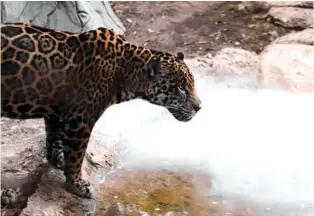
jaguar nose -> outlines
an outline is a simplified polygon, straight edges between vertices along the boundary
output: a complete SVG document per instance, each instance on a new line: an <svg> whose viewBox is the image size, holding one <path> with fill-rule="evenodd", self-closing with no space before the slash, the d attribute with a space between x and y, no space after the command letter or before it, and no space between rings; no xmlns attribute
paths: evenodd
<svg viewBox="0 0 314 216"><path fill-rule="evenodd" d="M197 112L202 108L202 104L200 102L199 104L195 104L193 107L195 111L196 112Z"/></svg>
<svg viewBox="0 0 314 216"><path fill-rule="evenodd" d="M193 106L193 107L196 113L197 112L202 108L202 103L200 99L198 97L196 101L196 102Z"/></svg>

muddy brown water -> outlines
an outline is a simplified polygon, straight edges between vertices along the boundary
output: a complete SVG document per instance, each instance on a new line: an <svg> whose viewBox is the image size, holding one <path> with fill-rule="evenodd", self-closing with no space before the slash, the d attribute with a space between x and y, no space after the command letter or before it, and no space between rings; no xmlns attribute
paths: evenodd
<svg viewBox="0 0 314 216"><path fill-rule="evenodd" d="M146 170L140 169L131 170L121 169L110 176L106 183L101 185L98 200L98 210L96 215L103 216L124 216L147 215L158 216L162 215L171 216L187 215L200 216L222 216L226 215L241 216L274 216L311 215L311 207L305 207L301 210L299 206L290 206L276 205L258 204L241 199L241 197L231 197L213 196L209 195L211 188L210 181L210 177L202 173L190 171L172 171L164 169L160 170Z"/></svg>

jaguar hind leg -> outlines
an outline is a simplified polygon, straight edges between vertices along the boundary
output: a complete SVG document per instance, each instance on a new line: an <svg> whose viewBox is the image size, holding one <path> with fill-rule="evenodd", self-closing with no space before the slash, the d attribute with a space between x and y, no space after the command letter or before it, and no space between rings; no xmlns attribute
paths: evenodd
<svg viewBox="0 0 314 216"><path fill-rule="evenodd" d="M60 119L56 116L50 116L44 118L45 122L46 136L46 143L47 153L46 157L49 163L53 165L59 169L63 169L65 164L63 149L62 135L62 131L63 125Z"/></svg>

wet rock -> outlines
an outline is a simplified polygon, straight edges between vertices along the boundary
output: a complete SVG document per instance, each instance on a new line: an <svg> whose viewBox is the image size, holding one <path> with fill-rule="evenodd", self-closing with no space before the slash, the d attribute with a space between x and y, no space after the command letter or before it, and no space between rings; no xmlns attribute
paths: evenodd
<svg viewBox="0 0 314 216"><path fill-rule="evenodd" d="M304 30L297 32L293 32L278 38L274 41L273 40L273 44L302 44L313 45L314 37L313 39L314 33L314 32L312 28L308 28Z"/></svg>
<svg viewBox="0 0 314 216"><path fill-rule="evenodd" d="M313 27L313 9L300 8L292 7L272 7L268 12L268 14L271 18L274 23L282 26L287 28L298 29L303 29L311 27Z"/></svg>
<svg viewBox="0 0 314 216"><path fill-rule="evenodd" d="M309 92L314 92L314 50L313 46L298 44L274 44L269 46L260 54L260 79L263 84L270 86L275 86L280 87L294 91Z"/></svg>
<svg viewBox="0 0 314 216"><path fill-rule="evenodd" d="M75 32L81 32L93 28L100 27L100 26L112 29L119 34L124 34L125 29L122 23L111 8L108 1L88 2L66 2L52 1L48 2L44 1L27 1L23 2L5 1L1 1L1 22L22 22L31 23L39 26Z"/></svg>

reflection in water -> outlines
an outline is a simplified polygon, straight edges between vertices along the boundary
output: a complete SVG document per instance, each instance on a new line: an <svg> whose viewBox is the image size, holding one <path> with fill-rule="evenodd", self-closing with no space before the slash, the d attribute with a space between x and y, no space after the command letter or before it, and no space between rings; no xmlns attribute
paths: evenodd
<svg viewBox="0 0 314 216"><path fill-rule="evenodd" d="M299 94L286 92L275 89L266 89L254 87L250 80L235 78L220 78L206 77L198 80L197 84L199 88L200 96L203 101L203 108L190 123L179 123L168 113L163 108L151 105L142 101L134 101L115 106L108 110L97 124L98 130L114 135L121 133L129 140L129 151L122 158L123 168L128 171L117 171L115 175L121 173L122 177L108 177L115 179L116 185L108 180L104 182L101 198L102 206L109 202L115 209L127 204L134 204L134 209L151 212L153 208L158 208L162 211L174 211L174 200L182 204L181 209L187 211L193 209L200 212L191 215L258 215L292 215L305 216L313 214L314 175L314 161L312 148L314 141L313 131L314 113L314 94ZM183 176L189 174L182 174L182 170L188 169L191 174L190 181L194 186L202 184L193 182L193 178L200 175L203 183L212 186L203 188L203 194L193 195L191 191L183 191L185 186L167 189L150 186L145 189L156 196L147 196L137 191L148 182L158 182L168 177L161 171L156 171L160 178L152 179L156 169L179 169L177 176ZM191 197L193 201L188 210L181 199L184 193ZM232 206L244 206L239 213L229 211L231 201L238 204ZM208 213L212 207L222 202L226 201L216 213ZM161 196L168 205L160 206L155 199L160 200ZM119 184L123 185L119 179L126 179L127 184L119 188ZM134 169L147 170L133 173L129 171ZM147 174L147 179L137 176ZM172 194L179 196L165 199ZM248 213L247 208L253 210Z"/></svg>

